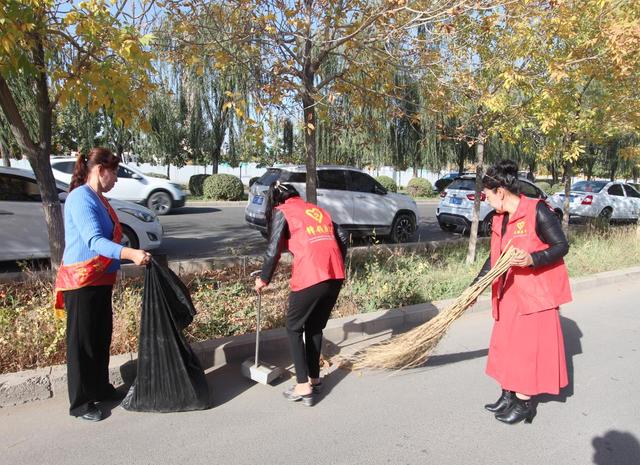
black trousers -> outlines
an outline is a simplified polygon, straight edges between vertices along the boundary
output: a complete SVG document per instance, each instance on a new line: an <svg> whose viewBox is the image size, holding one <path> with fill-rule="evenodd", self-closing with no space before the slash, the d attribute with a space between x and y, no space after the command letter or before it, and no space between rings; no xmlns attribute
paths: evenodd
<svg viewBox="0 0 640 465"><path fill-rule="evenodd" d="M75 416L80 416L87 412L91 403L105 399L113 394L114 388L109 382L108 367L113 325L112 318L112 286L92 286L64 292L64 301L67 314L67 367L68 389L70 404L70 415Z"/></svg>
<svg viewBox="0 0 640 465"><path fill-rule="evenodd" d="M328 280L299 291L291 292L289 299L289 306L286 321L286 328L298 383L305 383L309 378L319 378L319 362L322 344L322 331L325 327L339 294L343 280ZM303 333L305 338L303 342Z"/></svg>

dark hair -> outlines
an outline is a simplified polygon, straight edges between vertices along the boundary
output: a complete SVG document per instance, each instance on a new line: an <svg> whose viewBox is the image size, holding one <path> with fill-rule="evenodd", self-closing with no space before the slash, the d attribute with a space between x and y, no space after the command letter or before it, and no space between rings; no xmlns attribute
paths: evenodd
<svg viewBox="0 0 640 465"><path fill-rule="evenodd" d="M271 236L271 222L274 208L284 203L287 199L300 196L299 192L290 184L282 184L277 181L271 184L266 194L265 211L265 216L268 236Z"/></svg>
<svg viewBox="0 0 640 465"><path fill-rule="evenodd" d="M500 161L488 168L482 180L483 187L488 189L495 190L500 187L504 188L512 193L516 194L520 194L520 184L518 180L518 166L516 162L512 160L506 159Z"/></svg>
<svg viewBox="0 0 640 465"><path fill-rule="evenodd" d="M86 157L83 154L79 153L75 164L69 189L70 193L74 189L86 183L87 177L90 170L97 165L101 165L107 169L116 170L121 160L108 149L101 147L96 147L91 149Z"/></svg>

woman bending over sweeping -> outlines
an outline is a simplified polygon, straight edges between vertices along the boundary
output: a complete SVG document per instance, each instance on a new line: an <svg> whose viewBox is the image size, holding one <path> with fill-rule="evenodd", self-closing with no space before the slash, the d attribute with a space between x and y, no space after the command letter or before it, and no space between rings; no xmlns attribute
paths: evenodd
<svg viewBox="0 0 640 465"><path fill-rule="evenodd" d="M519 250L510 270L492 285L492 311L494 322L489 348L486 373L500 383L503 391L496 403L484 405L501 422L512 424L523 421L530 423L535 415L535 407L531 397L542 393L557 394L568 382L563 336L559 316L559 306L572 300L567 270L562 257L568 252L569 246L558 219L543 200L529 198L520 194L517 164L510 160L503 160L488 169L482 181L487 200L495 210L491 237L490 256L477 278L487 273L509 242Z"/></svg>
<svg viewBox="0 0 640 465"><path fill-rule="evenodd" d="M269 237L269 241L261 274L255 281L255 291L260 292L270 281L283 251L289 250L293 256L290 284L291 290L286 318L286 328L298 383L283 393L284 397L291 401L302 401L303 405L312 406L321 385L319 374L319 362L322 344L322 333L338 297L344 278L344 262L348 238L341 228L333 222L328 212L318 206L305 202L293 186L276 182L270 186L267 196L265 212Z"/></svg>

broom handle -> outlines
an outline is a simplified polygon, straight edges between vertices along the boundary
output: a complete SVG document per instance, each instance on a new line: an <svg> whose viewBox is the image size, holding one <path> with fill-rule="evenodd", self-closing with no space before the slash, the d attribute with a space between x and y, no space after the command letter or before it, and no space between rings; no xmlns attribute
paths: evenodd
<svg viewBox="0 0 640 465"><path fill-rule="evenodd" d="M261 318L261 293L257 291L257 321L256 342L255 353L254 364L259 367L259 342L260 338Z"/></svg>

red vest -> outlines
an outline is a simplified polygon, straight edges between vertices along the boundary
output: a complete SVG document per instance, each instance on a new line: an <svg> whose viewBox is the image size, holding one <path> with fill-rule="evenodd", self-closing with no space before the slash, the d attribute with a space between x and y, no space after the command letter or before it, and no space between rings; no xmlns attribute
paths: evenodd
<svg viewBox="0 0 640 465"><path fill-rule="evenodd" d="M501 298L504 293L513 292L517 293L518 314L529 314L558 307L572 300L568 272L562 259L553 264L536 268L530 267L513 267L505 274L503 279L497 279L492 285L492 307L494 320L499 318L499 307ZM541 240L536 233L536 211L539 200L526 197L521 195L519 205L515 213L509 219L504 236L502 236L502 226L504 214L496 214L493 220L491 242L491 262L492 268L510 239L511 245L531 253L547 249L548 245Z"/></svg>
<svg viewBox="0 0 640 465"><path fill-rule="evenodd" d="M298 291L327 280L336 279L344 279L344 262L334 234L333 224L329 213L317 206L306 202L297 196L287 200L276 208L283 213L288 224L290 236L287 247L294 257L292 267L290 283L292 291Z"/></svg>

